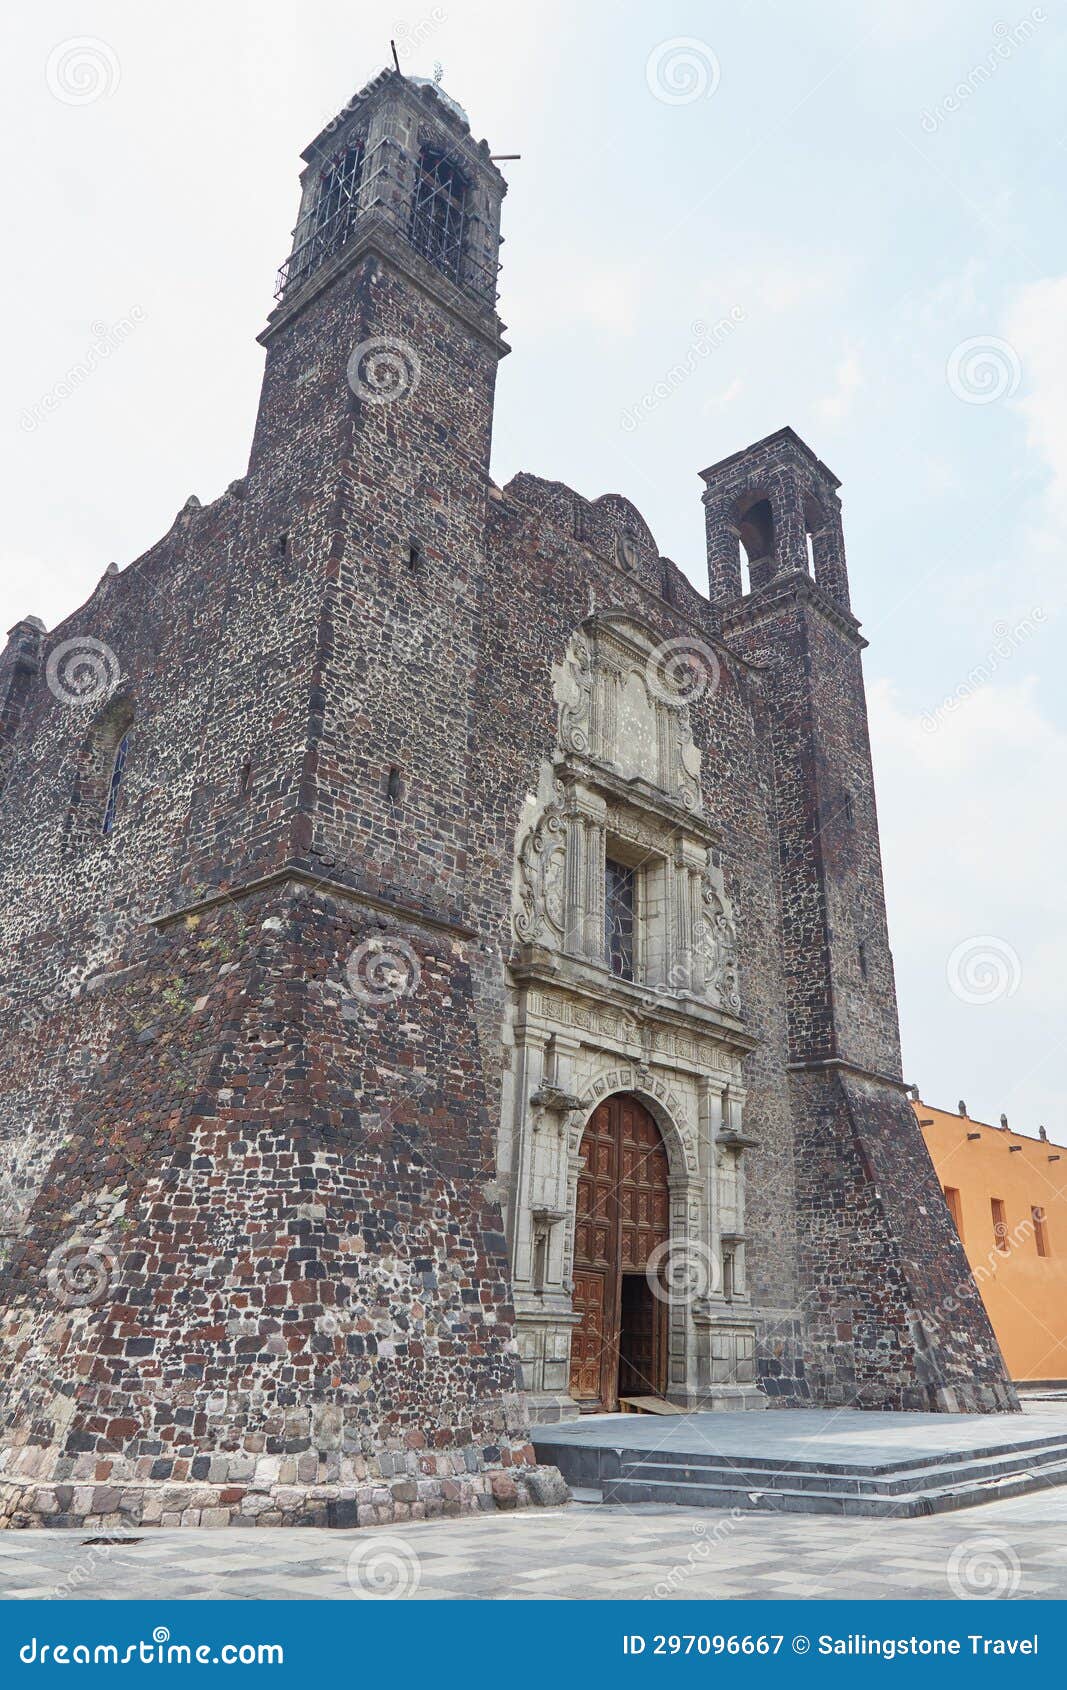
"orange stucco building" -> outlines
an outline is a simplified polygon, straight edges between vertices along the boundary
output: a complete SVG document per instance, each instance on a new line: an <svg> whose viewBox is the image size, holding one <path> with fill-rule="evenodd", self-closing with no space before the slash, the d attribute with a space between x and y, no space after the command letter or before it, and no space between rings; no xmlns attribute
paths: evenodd
<svg viewBox="0 0 1067 1690"><path fill-rule="evenodd" d="M914 1105L930 1155L1012 1378L1021 1381L1067 1380L1067 1148L1015 1132L1005 1125L993 1126L973 1120L963 1112L947 1112L917 1100Z"/></svg>

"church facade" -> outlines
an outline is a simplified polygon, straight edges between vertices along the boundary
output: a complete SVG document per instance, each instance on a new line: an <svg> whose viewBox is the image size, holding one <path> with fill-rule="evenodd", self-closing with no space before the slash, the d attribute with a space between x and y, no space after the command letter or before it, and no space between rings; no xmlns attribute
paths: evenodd
<svg viewBox="0 0 1067 1690"><path fill-rule="evenodd" d="M496 305L502 174L459 107L436 87L391 71L372 81L307 149L295 241L266 330L263 393L247 472L210 505L187 499L167 534L50 634L31 616L13 628L0 663L3 1302L0 1507L7 1523L368 1523L555 1499L559 1477L535 1463L531 1424L657 1397L682 1410L815 1406L992 1410L1016 1405L980 1299L959 1301L967 1266L905 1094L884 904L858 627L850 602L837 479L788 427L703 471L709 594L663 557L636 506L522 473L501 489L489 477L495 372L506 347Z"/></svg>

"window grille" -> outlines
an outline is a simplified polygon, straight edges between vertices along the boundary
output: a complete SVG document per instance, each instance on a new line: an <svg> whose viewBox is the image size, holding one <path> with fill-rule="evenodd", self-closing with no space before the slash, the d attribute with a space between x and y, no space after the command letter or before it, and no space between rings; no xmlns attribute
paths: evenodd
<svg viewBox="0 0 1067 1690"><path fill-rule="evenodd" d="M419 158L411 217L410 238L414 247L436 268L456 281L460 279L462 266L468 190L466 179L453 161L438 148L424 147Z"/></svg>
<svg viewBox="0 0 1067 1690"><path fill-rule="evenodd" d="M326 259L341 249L348 241L356 218L364 155L363 142L357 141L346 147L323 166L317 196L297 228L293 252L279 274L275 297L280 300L288 289L298 287Z"/></svg>
<svg viewBox="0 0 1067 1690"><path fill-rule="evenodd" d="M605 913L607 959L612 972L616 977L627 980L634 980L634 952L636 873L632 867L608 859L606 866Z"/></svg>

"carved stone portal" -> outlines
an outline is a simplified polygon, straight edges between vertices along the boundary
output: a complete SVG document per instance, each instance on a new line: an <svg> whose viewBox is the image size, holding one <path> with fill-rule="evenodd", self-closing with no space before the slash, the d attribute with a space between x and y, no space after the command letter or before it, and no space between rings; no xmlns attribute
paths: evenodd
<svg viewBox="0 0 1067 1690"><path fill-rule="evenodd" d="M637 1097L658 1122L670 1164L670 1239L679 1285L697 1289L670 1302L665 1391L679 1406L763 1406L751 1372L753 1324L744 1275L744 1194L740 1062L754 1042L742 1028L737 935L718 832L704 808L688 704L672 680L670 656L641 625L621 615L594 617L575 633L553 675L558 711L558 744L527 800L516 836L510 1002L505 1039L516 1047L505 1080L500 1174L507 1186L519 1349L534 1414L545 1419L576 1411L569 1394L571 1334L581 1315L574 1301L574 1221L582 1134L593 1110L615 1093ZM620 978L606 943L605 882L607 863L626 865L634 884L634 943L631 970Z"/></svg>

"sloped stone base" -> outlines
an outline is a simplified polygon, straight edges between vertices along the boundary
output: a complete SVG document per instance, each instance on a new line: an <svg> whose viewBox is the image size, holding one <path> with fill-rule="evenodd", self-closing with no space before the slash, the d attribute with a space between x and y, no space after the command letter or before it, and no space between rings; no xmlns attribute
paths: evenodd
<svg viewBox="0 0 1067 1690"><path fill-rule="evenodd" d="M556 1505L569 1501L569 1490L556 1468L537 1466L532 1446L526 1446L521 1463L469 1473L455 1456L436 1457L437 1474L388 1477L367 1473L361 1482L306 1484L270 1480L279 1463L273 1459L263 1475L244 1482L165 1481L108 1479L96 1481L73 1479L63 1482L13 1478L0 1479L0 1529L44 1527L123 1529L163 1526L226 1527L251 1525L352 1528L500 1510L509 1511L539 1504Z"/></svg>

